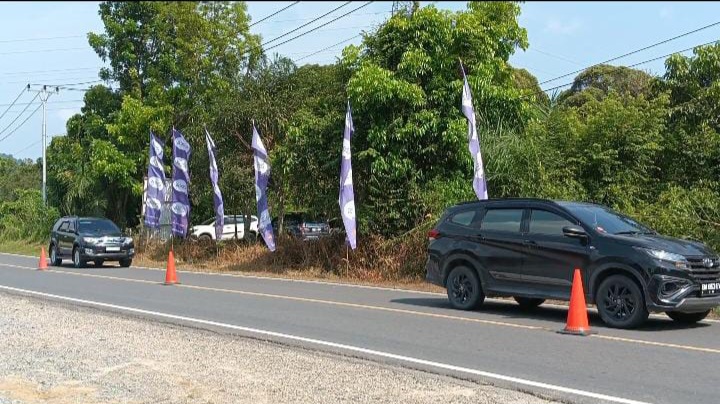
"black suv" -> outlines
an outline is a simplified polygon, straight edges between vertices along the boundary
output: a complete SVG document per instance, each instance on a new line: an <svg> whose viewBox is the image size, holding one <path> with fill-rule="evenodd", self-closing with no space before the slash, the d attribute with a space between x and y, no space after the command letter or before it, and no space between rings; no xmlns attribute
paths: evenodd
<svg viewBox="0 0 720 404"><path fill-rule="evenodd" d="M79 268L85 266L88 261L92 261L95 266L102 266L105 261L119 261L120 266L129 267L135 254L134 245L132 238L123 236L119 228L112 221L103 218L85 217L63 217L54 224L51 232L49 249L51 264L57 266L61 265L63 257L72 259L74 266Z"/></svg>
<svg viewBox="0 0 720 404"><path fill-rule="evenodd" d="M521 306L531 308L542 304L545 299L569 300L574 269L580 268L587 301L594 302L603 321L610 326L620 328L633 328L644 322L650 312L666 312L674 321L694 323L706 317L711 309L720 305L720 257L703 243L662 236L632 219L597 204L529 199L497 199L460 204L446 210L436 227L429 232L429 255L426 268L428 281L447 288L449 300L455 308L468 310L480 306L486 296L514 297Z"/></svg>
<svg viewBox="0 0 720 404"><path fill-rule="evenodd" d="M283 227L285 232L290 235L301 239L305 241L310 240L316 240L322 237L330 236L331 232L328 222L301 212L291 212L284 215ZM272 226L277 235L279 218L272 219Z"/></svg>

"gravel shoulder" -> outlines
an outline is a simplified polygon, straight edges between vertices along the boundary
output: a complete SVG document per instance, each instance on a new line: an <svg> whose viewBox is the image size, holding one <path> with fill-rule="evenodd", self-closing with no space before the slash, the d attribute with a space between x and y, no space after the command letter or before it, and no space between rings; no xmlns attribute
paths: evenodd
<svg viewBox="0 0 720 404"><path fill-rule="evenodd" d="M438 403L550 403L543 399L523 393L402 368L245 338L72 306L66 304L0 293L0 404L192 403Z"/></svg>

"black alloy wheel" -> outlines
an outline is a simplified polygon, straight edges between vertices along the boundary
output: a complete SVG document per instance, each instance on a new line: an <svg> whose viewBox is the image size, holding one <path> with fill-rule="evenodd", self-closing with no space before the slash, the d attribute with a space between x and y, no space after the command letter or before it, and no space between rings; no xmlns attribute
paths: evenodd
<svg viewBox="0 0 720 404"><path fill-rule="evenodd" d="M627 276L623 275L612 275L603 281L598 289L597 298L597 307L601 318L608 325L615 328L635 328L647 320L649 314L646 308L643 296L641 290L635 282Z"/></svg>
<svg viewBox="0 0 720 404"><path fill-rule="evenodd" d="M463 310L471 310L478 307L483 303L485 296L478 277L475 271L467 267L459 266L453 269L449 275L447 281L447 292L450 303L455 308Z"/></svg>

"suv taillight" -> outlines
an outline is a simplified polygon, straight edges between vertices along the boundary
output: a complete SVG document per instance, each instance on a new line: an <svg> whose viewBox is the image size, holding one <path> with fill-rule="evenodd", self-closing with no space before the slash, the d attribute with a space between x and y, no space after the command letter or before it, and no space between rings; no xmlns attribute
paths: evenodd
<svg viewBox="0 0 720 404"><path fill-rule="evenodd" d="M429 241L433 241L439 238L440 237L440 233L438 230L434 229L433 229L429 231L428 234Z"/></svg>

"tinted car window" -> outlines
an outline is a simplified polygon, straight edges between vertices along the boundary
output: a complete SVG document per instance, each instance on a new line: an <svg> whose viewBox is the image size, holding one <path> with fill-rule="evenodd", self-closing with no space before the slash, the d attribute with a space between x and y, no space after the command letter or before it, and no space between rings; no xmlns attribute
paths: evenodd
<svg viewBox="0 0 720 404"><path fill-rule="evenodd" d="M529 226L529 232L536 234L553 235L562 236L563 234L562 227L575 225L573 223L558 215L547 211L539 210L532 210Z"/></svg>
<svg viewBox="0 0 720 404"><path fill-rule="evenodd" d="M85 233L104 233L108 232L115 233L119 233L120 231L118 227L114 223L109 220L105 219L78 219L79 227L79 231Z"/></svg>
<svg viewBox="0 0 720 404"><path fill-rule="evenodd" d="M499 231L516 232L520 232L520 228L523 214L523 209L488 209L482 221L481 228L483 230Z"/></svg>
<svg viewBox="0 0 720 404"><path fill-rule="evenodd" d="M602 206L585 204L560 203L564 206L575 216L581 220L586 225L599 231L613 234L634 233L655 233L651 229L626 216L620 214Z"/></svg>
<svg viewBox="0 0 720 404"><path fill-rule="evenodd" d="M63 221L58 230L59 231L63 232L67 232L68 231L69 223L68 221Z"/></svg>
<svg viewBox="0 0 720 404"><path fill-rule="evenodd" d="M450 218L451 223L459 224L465 226L469 226L474 219L476 213L473 209L468 211L465 211L457 213Z"/></svg>
<svg viewBox="0 0 720 404"><path fill-rule="evenodd" d="M213 218L209 219L201 223L201 225L210 225L214 223L215 219L216 218Z"/></svg>
<svg viewBox="0 0 720 404"><path fill-rule="evenodd" d="M76 232L76 224L74 220L72 220L69 222L68 231L72 233Z"/></svg>

